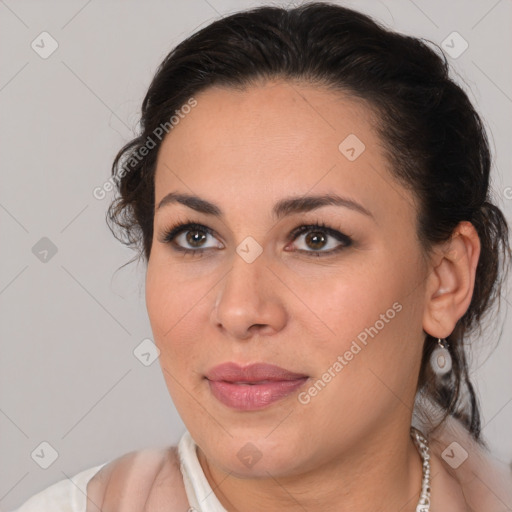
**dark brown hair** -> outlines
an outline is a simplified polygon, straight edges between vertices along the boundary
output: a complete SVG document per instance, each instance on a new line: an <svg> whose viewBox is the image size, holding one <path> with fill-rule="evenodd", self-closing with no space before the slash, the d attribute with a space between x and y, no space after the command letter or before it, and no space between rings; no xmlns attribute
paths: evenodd
<svg viewBox="0 0 512 512"><path fill-rule="evenodd" d="M507 223L500 209L492 203L489 186L491 159L487 137L481 120L464 91L449 76L449 67L441 51L437 52L422 40L388 30L366 15L334 4L316 2L289 9L268 6L236 13L213 22L176 46L159 66L142 104L141 133L119 151L111 169L119 195L108 208L107 219L115 236L125 244L138 249L139 256L149 260L153 235L155 166L161 140L155 141L155 134L194 95L213 85L243 88L262 80L278 78L304 82L342 92L366 102L377 115L379 132L395 177L412 192L418 201L418 235L427 255L435 244L449 240L456 226L462 221L473 222L482 243L472 302L448 339L454 367L445 381L434 378L428 360L437 340L426 334L418 388L446 411L461 420L476 440L480 440L480 415L476 397L469 378L464 342L499 296L510 258ZM157 145L141 158L141 150L149 139Z"/></svg>

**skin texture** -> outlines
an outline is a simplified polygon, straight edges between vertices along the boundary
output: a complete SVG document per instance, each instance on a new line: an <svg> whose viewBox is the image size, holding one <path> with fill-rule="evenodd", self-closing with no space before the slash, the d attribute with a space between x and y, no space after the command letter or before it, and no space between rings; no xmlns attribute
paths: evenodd
<svg viewBox="0 0 512 512"><path fill-rule="evenodd" d="M420 493L421 459L408 434L425 333L446 338L470 304L480 246L474 226L461 222L450 242L437 247L427 258L416 235L417 208L414 196L392 178L372 110L361 101L313 86L282 81L255 84L243 91L212 87L196 96L197 104L166 137L159 152L155 180L155 205L169 192L193 194L216 204L224 212L221 219L173 202L155 211L153 242L146 277L146 304L166 384L181 417L199 448L199 460L212 487L226 510L259 512L271 510L374 511L414 511ZM259 411L236 411L214 399L204 374L215 365L230 361L242 364L265 361L311 377L307 383L295 393ZM270 213L275 203L286 197L334 193L355 200L371 213L371 217L349 208L332 205L275 220ZM298 393L311 387L368 327L374 326L395 303L402 307L367 343L307 405L299 402ZM174 247L194 248L183 233L172 243L162 241L167 229L177 221L198 223L214 230L201 245L208 249L200 255L184 254ZM305 233L294 240L288 237L295 227L320 222L353 238L353 244L327 256L315 256L341 245L328 233L324 248L316 249ZM351 133L365 144L365 150L352 162L337 147ZM250 235L263 252L250 264L235 249ZM463 507L455 488L446 480L437 506ZM249 468L237 454L249 441L262 457Z"/></svg>

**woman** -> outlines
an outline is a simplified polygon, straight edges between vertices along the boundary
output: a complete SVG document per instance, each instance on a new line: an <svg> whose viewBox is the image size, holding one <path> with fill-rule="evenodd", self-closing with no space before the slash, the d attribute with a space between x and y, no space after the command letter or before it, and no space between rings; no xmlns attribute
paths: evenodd
<svg viewBox="0 0 512 512"><path fill-rule="evenodd" d="M146 304L166 384L187 429L178 446L132 453L76 476L82 495L64 481L58 492L72 492L76 498L60 497L70 510L105 511L177 510L257 512L279 510L342 511L502 511L512 509L511 470L493 459L481 438L479 409L466 364L467 340L498 297L510 254L507 221L489 197L490 153L482 122L464 92L449 78L446 61L420 40L386 30L361 13L323 2L287 9L264 7L222 18L182 42L162 61L142 105L141 134L119 152L112 169L120 196L108 210L113 232L147 261ZM18 510L43 510L41 495Z"/></svg>

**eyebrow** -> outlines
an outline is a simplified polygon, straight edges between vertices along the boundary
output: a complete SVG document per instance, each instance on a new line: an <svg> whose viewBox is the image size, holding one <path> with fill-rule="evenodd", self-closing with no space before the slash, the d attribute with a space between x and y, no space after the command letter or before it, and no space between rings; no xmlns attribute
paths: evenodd
<svg viewBox="0 0 512 512"><path fill-rule="evenodd" d="M299 196L286 198L279 201L275 204L272 210L273 217L277 220L292 214L311 211L322 207L331 205L345 207L370 217L375 220L373 214L367 209L356 201L334 194ZM166 205L179 203L201 213L221 218L223 215L221 208L211 202L194 195L182 193L171 192L162 199L157 206L155 212L161 209Z"/></svg>

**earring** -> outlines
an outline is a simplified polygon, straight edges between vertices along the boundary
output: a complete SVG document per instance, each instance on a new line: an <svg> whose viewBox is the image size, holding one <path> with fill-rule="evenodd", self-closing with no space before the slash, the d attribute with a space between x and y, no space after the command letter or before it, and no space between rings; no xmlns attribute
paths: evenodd
<svg viewBox="0 0 512 512"><path fill-rule="evenodd" d="M431 355L430 359L430 363L433 370L437 375L441 376L445 375L451 371L452 367L452 359L449 351L448 350L448 344L445 340L441 340L439 337L438 342L438 346L434 350Z"/></svg>

